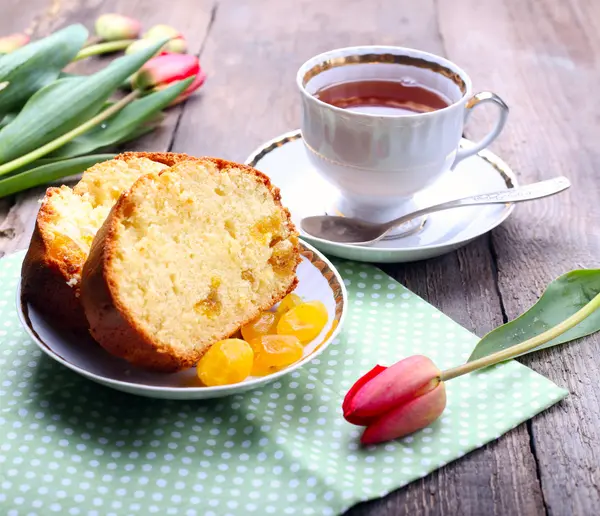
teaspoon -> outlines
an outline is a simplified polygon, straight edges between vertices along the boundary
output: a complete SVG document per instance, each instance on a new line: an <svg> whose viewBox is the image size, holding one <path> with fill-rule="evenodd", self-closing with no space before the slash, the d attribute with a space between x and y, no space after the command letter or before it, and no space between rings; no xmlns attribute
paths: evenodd
<svg viewBox="0 0 600 516"><path fill-rule="evenodd" d="M528 201L553 195L565 190L570 187L570 182L566 177L560 176L553 179L542 181L519 187L492 193L481 194L449 201L424 208L385 223L372 223L359 219L340 216L313 216L302 219L301 227L308 235L332 242L359 245L369 245L377 242L386 236L392 229L417 217L439 211L461 207L480 205L514 203Z"/></svg>

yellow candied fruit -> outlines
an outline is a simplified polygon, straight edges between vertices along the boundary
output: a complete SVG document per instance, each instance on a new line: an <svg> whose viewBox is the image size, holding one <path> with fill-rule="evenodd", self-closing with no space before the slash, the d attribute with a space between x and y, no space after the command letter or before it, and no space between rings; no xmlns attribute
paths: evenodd
<svg viewBox="0 0 600 516"><path fill-rule="evenodd" d="M303 303L304 303L303 299L298 295L294 293L289 293L291 294L286 295L277 308L276 313L281 314L288 312L291 309Z"/></svg>
<svg viewBox="0 0 600 516"><path fill-rule="evenodd" d="M242 339L229 339L219 341L212 346L199 361L197 365L197 373L200 380L205 386L215 386L239 383L249 376L253 366L254 354L251 346Z"/></svg>
<svg viewBox="0 0 600 516"><path fill-rule="evenodd" d="M277 323L279 318L276 313L267 311L268 312L262 312L257 319L245 325L241 329L241 333L244 340L248 342L263 335L272 334L276 334Z"/></svg>
<svg viewBox="0 0 600 516"><path fill-rule="evenodd" d="M303 355L303 346L297 337L285 335L264 335L249 342L254 352L254 361L251 373L256 376L262 376L271 374L301 359Z"/></svg>
<svg viewBox="0 0 600 516"><path fill-rule="evenodd" d="M277 326L277 333L280 335L291 335L297 337L304 345L318 336L327 323L328 317L327 309L323 303L319 301L310 301L299 305L291 309L282 316Z"/></svg>

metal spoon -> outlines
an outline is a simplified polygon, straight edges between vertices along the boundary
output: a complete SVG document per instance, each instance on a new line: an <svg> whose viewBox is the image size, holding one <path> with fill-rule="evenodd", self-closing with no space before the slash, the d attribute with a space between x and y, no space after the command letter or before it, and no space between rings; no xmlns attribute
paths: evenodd
<svg viewBox="0 0 600 516"><path fill-rule="evenodd" d="M502 191L472 196L446 202L418 210L414 212L385 223L373 223L354 218L350 218L339 216L313 216L302 219L301 226L306 233L314 237L333 242L357 245L367 245L377 242L386 236L392 229L417 217L439 211L466 206L514 203L532 200L550 196L565 190L571 186L567 177L561 176L556 178Z"/></svg>

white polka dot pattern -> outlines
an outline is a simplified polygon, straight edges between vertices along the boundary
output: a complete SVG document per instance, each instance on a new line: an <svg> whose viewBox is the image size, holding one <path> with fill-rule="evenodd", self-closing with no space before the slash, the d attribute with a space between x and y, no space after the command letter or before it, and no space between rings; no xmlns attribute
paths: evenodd
<svg viewBox="0 0 600 516"><path fill-rule="evenodd" d="M348 288L350 305L349 317L340 338L307 366L260 390L208 402L184 402L139 398L102 387L79 376L43 355L20 327L14 306L14 299L23 253L0 260L0 436L0 507L6 515L105 515L140 514L218 516L246 514L334 515L364 499L381 496L428 473L490 441L564 397L567 392L514 361L448 383L448 406L442 417L430 427L396 442L364 448L357 445L361 430L345 422L341 416L342 397L356 379L377 363L387 365L417 352L429 356L443 369L466 360L477 338L372 266L336 261Z"/></svg>

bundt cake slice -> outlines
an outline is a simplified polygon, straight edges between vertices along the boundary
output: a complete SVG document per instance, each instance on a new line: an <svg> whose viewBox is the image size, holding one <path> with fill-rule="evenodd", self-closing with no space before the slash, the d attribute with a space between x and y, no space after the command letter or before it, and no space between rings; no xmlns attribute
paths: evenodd
<svg viewBox="0 0 600 516"><path fill-rule="evenodd" d="M66 186L49 188L41 204L30 245L22 265L22 291L25 299L50 316L55 324L76 329L87 329L88 325L79 300L79 286L82 267L87 257L93 238L122 192L131 186L140 175L165 169L179 160L190 157L171 153L126 153L108 161L97 164L85 171L81 179L73 189Z"/></svg>
<svg viewBox="0 0 600 516"><path fill-rule="evenodd" d="M213 158L202 158L194 161L185 161L163 171L142 176L118 201L95 238L82 275L81 298L92 336L109 352L139 367L156 371L173 372L193 366L214 342L229 336L264 310L271 307L295 287L297 281L295 272L300 260L298 237L287 210L281 206L279 192L263 174L249 167Z"/></svg>

